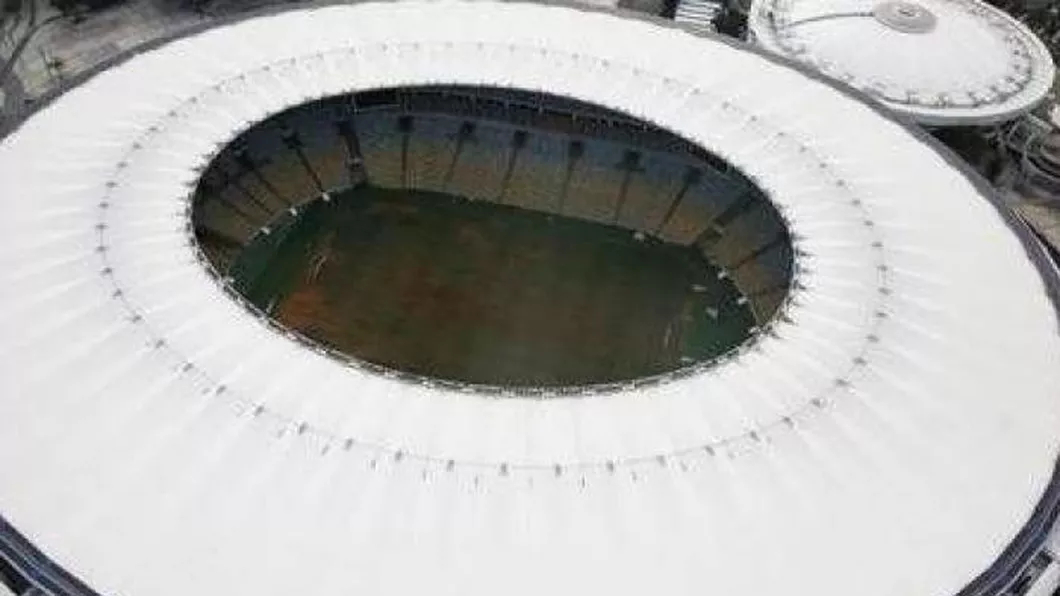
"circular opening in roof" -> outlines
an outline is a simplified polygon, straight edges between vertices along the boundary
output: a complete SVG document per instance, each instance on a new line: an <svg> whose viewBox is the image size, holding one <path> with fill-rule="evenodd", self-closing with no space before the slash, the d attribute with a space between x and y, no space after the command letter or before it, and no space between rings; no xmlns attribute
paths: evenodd
<svg viewBox="0 0 1060 596"><path fill-rule="evenodd" d="M418 87L380 90L330 98L288 110L250 128L216 155L199 183L193 214L195 237L211 268L272 323L358 366L454 383L509 388L564 388L575 391L602 384L657 381L697 370L751 340L760 326L769 322L788 294L794 254L785 222L763 193L730 164L675 135L605 108L551 95L489 88Z"/></svg>
<svg viewBox="0 0 1060 596"><path fill-rule="evenodd" d="M890 1L878 4L873 10L873 16L881 23L890 28L904 33L919 34L928 33L936 27L937 17L927 8L915 3L900 1Z"/></svg>

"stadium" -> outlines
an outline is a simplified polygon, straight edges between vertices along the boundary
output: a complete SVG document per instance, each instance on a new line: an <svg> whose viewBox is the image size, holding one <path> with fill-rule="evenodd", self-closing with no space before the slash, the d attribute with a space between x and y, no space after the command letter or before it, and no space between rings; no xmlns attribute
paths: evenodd
<svg viewBox="0 0 1060 596"><path fill-rule="evenodd" d="M628 11L569 4L409 0L282 7L220 20L136 47L63 86L1 139L0 297L0 593L67 595L541 593L924 596L1047 596L1060 585L1060 272L1043 241L981 175L920 125L984 123L1032 109L1054 82L1047 52L1029 60L1020 89L974 105L957 101L903 108L764 43L754 45Z"/></svg>
<svg viewBox="0 0 1060 596"><path fill-rule="evenodd" d="M1013 119L1039 104L1054 82L1055 70L1048 47L1020 21L986 3L942 0L896 1L869 3L857 0L822 4L785 0L759 0L748 18L750 37L762 47L796 60L853 86L920 123L935 126L962 126L995 124Z"/></svg>

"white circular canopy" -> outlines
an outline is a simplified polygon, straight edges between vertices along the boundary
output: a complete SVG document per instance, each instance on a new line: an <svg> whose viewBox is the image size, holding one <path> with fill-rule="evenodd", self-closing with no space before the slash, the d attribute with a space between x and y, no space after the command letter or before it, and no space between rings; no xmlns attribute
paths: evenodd
<svg viewBox="0 0 1060 596"><path fill-rule="evenodd" d="M1046 273L1039 251L1015 233L987 189L932 142L831 84L733 44L614 14L552 6L448 1L360 4L294 11L232 23L143 53L96 76L42 109L0 144L0 380L0 514L53 561L101 593L134 596L205 594L659 594L929 596L956 594L1003 555L1050 489L1060 438L1060 361L1055 272ZM259 320L227 295L198 259L189 231L189 200L200 171L225 142L270 114L317 97L386 86L423 84L494 85L557 93L625 112L679 133L737 165L767 191L789 222L799 251L797 286L779 318L743 352L701 374L606 394L540 399L468 393L376 375L318 353Z"/></svg>
<svg viewBox="0 0 1060 596"><path fill-rule="evenodd" d="M1046 47L1029 29L1002 11L977 0L756 0L749 15L749 27L756 42L769 50L811 66L826 75L849 84L886 103L891 108L925 124L946 125L989 124L1017 117L1042 101L1051 88L1056 68Z"/></svg>

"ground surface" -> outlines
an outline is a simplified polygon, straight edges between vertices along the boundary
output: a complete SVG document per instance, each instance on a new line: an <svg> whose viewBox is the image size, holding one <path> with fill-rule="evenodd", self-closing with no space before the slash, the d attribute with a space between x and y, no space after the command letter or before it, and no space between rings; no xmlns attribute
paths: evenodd
<svg viewBox="0 0 1060 596"><path fill-rule="evenodd" d="M424 375L480 383L523 385L564 385L627 379L673 369L718 354L743 340L753 319L747 308L736 306L737 291L691 248L637 239L627 230L430 193L361 188L328 202L317 201L289 226L275 230L265 242L252 246L232 269L249 298L283 323L327 345L369 361Z"/></svg>

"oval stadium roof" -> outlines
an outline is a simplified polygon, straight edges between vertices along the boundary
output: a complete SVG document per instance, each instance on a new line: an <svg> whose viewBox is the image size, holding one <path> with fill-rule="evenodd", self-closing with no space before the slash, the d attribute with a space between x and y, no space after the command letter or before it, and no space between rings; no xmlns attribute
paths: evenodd
<svg viewBox="0 0 1060 596"><path fill-rule="evenodd" d="M1056 272L979 178L927 136L826 80L760 52L619 14L530 3L416 2L329 6L237 21L162 45L109 68L56 99L0 142L0 471L0 549L35 548L97 593L130 596L209 594L585 594L913 596L992 594L1040 544L1056 513L1060 407L1060 346ZM766 191L789 222L798 253L796 285L780 316L744 351L702 373L603 395L538 398L480 394L381 376L342 363L291 339L238 304L202 264L189 229L190 198L201 170L226 142L266 116L314 98L386 86L422 84L487 85L546 91L615 109L679 133L738 166Z"/></svg>
<svg viewBox="0 0 1060 596"><path fill-rule="evenodd" d="M970 125L989 124L1013 118L1034 107L1045 98L1053 82L1055 67L1047 48L1029 29L1002 11L977 0L756 0L749 15L749 29L755 41L765 48L808 65L833 78L848 83L921 123L935 125Z"/></svg>

